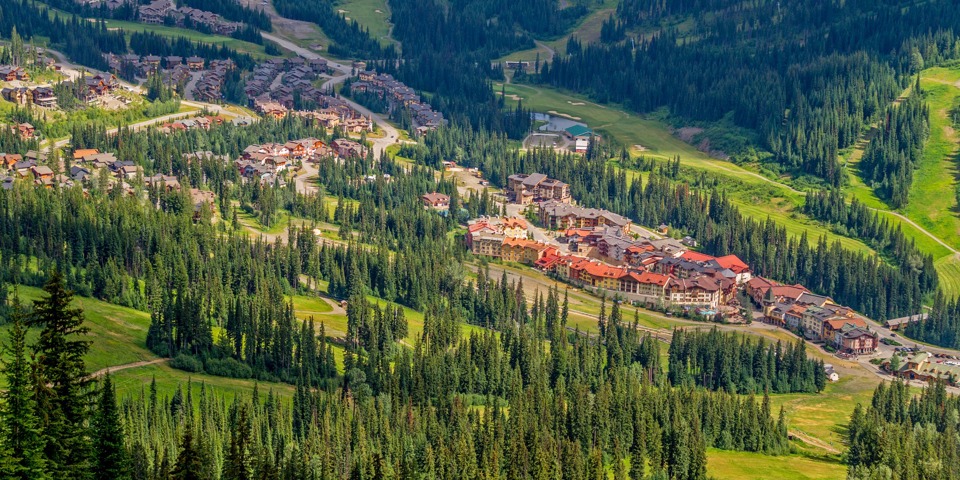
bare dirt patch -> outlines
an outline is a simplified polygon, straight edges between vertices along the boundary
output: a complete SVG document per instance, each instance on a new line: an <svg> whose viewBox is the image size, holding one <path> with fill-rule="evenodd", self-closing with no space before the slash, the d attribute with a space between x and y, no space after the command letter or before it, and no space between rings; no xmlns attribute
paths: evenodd
<svg viewBox="0 0 960 480"><path fill-rule="evenodd" d="M639 144L634 144L633 147L636 150L642 152L647 150L647 148Z"/></svg>
<svg viewBox="0 0 960 480"><path fill-rule="evenodd" d="M692 144L694 137L703 132L703 128L693 127L683 127L676 130L676 136L685 142Z"/></svg>

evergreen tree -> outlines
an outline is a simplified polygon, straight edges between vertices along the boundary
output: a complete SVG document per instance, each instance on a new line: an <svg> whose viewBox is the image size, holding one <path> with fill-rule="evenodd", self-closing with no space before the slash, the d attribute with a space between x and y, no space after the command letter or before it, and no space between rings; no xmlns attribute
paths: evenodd
<svg viewBox="0 0 960 480"><path fill-rule="evenodd" d="M94 478L98 480L122 480L130 478L130 467L124 444L124 435L111 378L108 374L104 380L97 408L93 421L94 453Z"/></svg>
<svg viewBox="0 0 960 480"><path fill-rule="evenodd" d="M170 473L171 480L207 480L204 475L204 467L198 445L194 444L193 434L189 426L183 436L181 450L173 469Z"/></svg>
<svg viewBox="0 0 960 480"><path fill-rule="evenodd" d="M31 324L41 328L39 338L33 349L37 359L38 377L36 387L37 402L44 411L42 426L45 443L45 452L49 467L56 478L84 479L90 477L91 451L86 429L89 379L88 380L83 357L89 349L91 341L78 339L90 330L83 325L83 311L78 308L70 308L73 294L66 288L64 278L60 271L54 271L44 288L45 298L35 302Z"/></svg>
<svg viewBox="0 0 960 480"><path fill-rule="evenodd" d="M26 328L19 300L15 297L10 318L9 343L4 350L9 360L3 362L3 371L6 381L6 390L0 394L0 432L3 440L0 444L0 477L9 479L38 480L50 478L45 471L45 463L43 455L43 439L30 384L31 365L26 353Z"/></svg>

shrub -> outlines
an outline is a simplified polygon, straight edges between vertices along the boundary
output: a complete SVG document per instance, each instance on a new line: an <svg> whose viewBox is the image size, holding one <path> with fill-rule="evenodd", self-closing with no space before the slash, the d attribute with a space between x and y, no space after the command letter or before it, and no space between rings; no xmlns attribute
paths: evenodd
<svg viewBox="0 0 960 480"><path fill-rule="evenodd" d="M206 372L209 374L219 376L244 379L251 378L253 374L252 369L247 365L232 358L220 359L210 358L205 361Z"/></svg>
<svg viewBox="0 0 960 480"><path fill-rule="evenodd" d="M193 373L198 373L203 372L203 365L201 361L195 357L191 355L180 353L170 362L171 367Z"/></svg>

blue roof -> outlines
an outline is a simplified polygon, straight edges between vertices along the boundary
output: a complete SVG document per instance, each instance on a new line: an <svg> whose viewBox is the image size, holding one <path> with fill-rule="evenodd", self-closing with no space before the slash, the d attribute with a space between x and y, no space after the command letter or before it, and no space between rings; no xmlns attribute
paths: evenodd
<svg viewBox="0 0 960 480"><path fill-rule="evenodd" d="M583 135L593 135L593 131L583 125L574 125L565 129L565 131L570 135L575 137Z"/></svg>

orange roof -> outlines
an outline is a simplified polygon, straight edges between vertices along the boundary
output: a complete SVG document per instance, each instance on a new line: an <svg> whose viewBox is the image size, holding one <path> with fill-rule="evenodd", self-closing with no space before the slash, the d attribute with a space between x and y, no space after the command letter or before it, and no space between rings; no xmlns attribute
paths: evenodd
<svg viewBox="0 0 960 480"><path fill-rule="evenodd" d="M468 230L471 234L472 233L485 228L488 228L492 230L496 230L486 222L482 221L468 226Z"/></svg>
<svg viewBox="0 0 960 480"><path fill-rule="evenodd" d="M632 245L627 248L627 252L634 253L642 253L648 251L653 251L654 247L648 243L643 245Z"/></svg>
<svg viewBox="0 0 960 480"><path fill-rule="evenodd" d="M840 330L846 324L851 324L858 327L867 327L866 323L860 318L856 317L852 318L844 318L830 319L825 322L832 330Z"/></svg>
<svg viewBox="0 0 960 480"><path fill-rule="evenodd" d="M74 160L80 159L88 155L94 155L100 152L96 149L78 149L74 151L73 156Z"/></svg>
<svg viewBox="0 0 960 480"><path fill-rule="evenodd" d="M512 217L504 219L503 224L506 228L515 228L517 227L525 229L528 228L528 224L524 219L516 217Z"/></svg>
<svg viewBox="0 0 960 480"><path fill-rule="evenodd" d="M770 293L775 297L786 297L795 300L802 294L809 291L801 285L777 285L770 287Z"/></svg>
<svg viewBox="0 0 960 480"><path fill-rule="evenodd" d="M694 251L687 250L679 257L686 260L694 262L705 262L716 259L713 256Z"/></svg>
<svg viewBox="0 0 960 480"><path fill-rule="evenodd" d="M757 289L758 288L770 287L779 285L779 283L759 276L755 276L748 281L747 285L751 288Z"/></svg>
<svg viewBox="0 0 960 480"><path fill-rule="evenodd" d="M741 273L744 271L749 270L749 266L735 255L730 254L722 257L716 258L717 263L723 268L727 268L736 273Z"/></svg>
<svg viewBox="0 0 960 480"><path fill-rule="evenodd" d="M569 228L564 232L564 236L568 237L578 235L576 236L587 237L593 233L593 229L587 229Z"/></svg>
<svg viewBox="0 0 960 480"><path fill-rule="evenodd" d="M645 284L653 284L661 286L665 285L669 280L670 276L645 271L640 273L634 272L630 272L628 275L638 283Z"/></svg>
<svg viewBox="0 0 960 480"><path fill-rule="evenodd" d="M612 278L619 278L628 274L627 269L623 267L615 267L607 264L596 262L592 262L588 260L577 265L575 265L593 277Z"/></svg>

